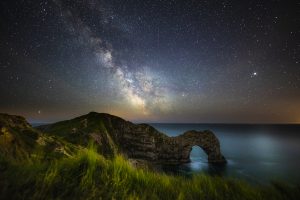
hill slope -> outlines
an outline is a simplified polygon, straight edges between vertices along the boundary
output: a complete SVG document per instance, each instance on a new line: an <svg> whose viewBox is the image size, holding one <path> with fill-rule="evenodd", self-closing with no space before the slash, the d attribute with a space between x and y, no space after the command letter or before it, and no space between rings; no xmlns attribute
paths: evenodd
<svg viewBox="0 0 300 200"><path fill-rule="evenodd" d="M197 131L188 131L177 137L170 137L158 131L150 125L144 124L135 124L115 116L103 113L90 112L91 113L73 119L52 124L38 127L38 129L51 135L59 136L71 143L85 147L87 146L90 140L95 141L98 147L98 151L105 156L115 155L117 153L121 153L129 158L146 160L155 163L179 164L191 161L190 160L190 152L193 146L198 145L207 153L209 162L214 163L225 163L226 161L220 150L220 145L219 141L213 133L209 131L205 131L201 132Z"/></svg>
<svg viewBox="0 0 300 200"><path fill-rule="evenodd" d="M74 119L40 127L38 130L30 126L23 117L4 114L0 114L0 199L102 199L221 199L238 199L247 199L251 200L264 199L300 199L300 188L276 182L268 186L252 186L246 183L236 180L218 177L212 177L204 175L195 176L190 179L179 177L169 176L144 169L137 169L118 153L126 149L129 140L133 140L133 144L139 144L138 133L147 134L151 138L160 142L177 142L187 135L192 138L196 135L203 134L207 136L211 136L210 132L187 132L181 136L172 138L166 136L147 125L135 125L120 118L105 114L92 113ZM110 155L114 154L113 158L104 158L98 151L102 151ZM126 138L128 131L133 131L131 138ZM89 143L90 138L95 141L95 145ZM141 140L145 144L150 141L146 139ZM143 148L139 146L130 146L134 148ZM109 149L104 149L106 144Z"/></svg>
<svg viewBox="0 0 300 200"><path fill-rule="evenodd" d="M65 141L58 137L45 134L38 130L34 128L26 121L24 117L12 115L4 114L0 114L0 157L11 160L29 160L35 158L39 160L42 159L47 159L58 158L62 156L68 156L74 153L78 148L74 145Z"/></svg>

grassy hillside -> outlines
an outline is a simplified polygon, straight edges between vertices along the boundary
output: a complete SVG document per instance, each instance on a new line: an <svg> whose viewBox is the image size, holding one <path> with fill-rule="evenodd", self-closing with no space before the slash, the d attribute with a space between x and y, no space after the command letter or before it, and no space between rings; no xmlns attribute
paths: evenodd
<svg viewBox="0 0 300 200"><path fill-rule="evenodd" d="M70 156L77 151L79 147L68 142L64 140L60 136L50 135L46 134L38 130L33 128L23 117L4 114L0 114L0 156L13 161L31 161L35 162L35 160L49 160L66 156Z"/></svg>
<svg viewBox="0 0 300 200"><path fill-rule="evenodd" d="M0 199L108 199L227 199L247 199L251 200L268 199L300 199L300 188L281 183L272 183L267 186L254 186L238 180L204 175L198 175L191 178L167 175L142 168L137 169L117 151L106 157L98 148L107 145L113 148L117 148L114 143L106 144L97 142L97 138L91 137L91 133L97 133L101 136L106 135L111 131L111 125L118 122L120 118L113 118L116 122L92 120L92 118L100 115L92 113L88 115L55 124L50 127L42 127L38 130L31 127L23 117L0 114ZM85 119L88 118L90 127L86 125Z"/></svg>
<svg viewBox="0 0 300 200"><path fill-rule="evenodd" d="M74 118L74 119L63 121L57 123L36 127L41 131L51 136L59 137L68 142L77 146L86 147L91 139L97 144L97 151L106 157L111 157L119 153L125 154L131 158L140 158L145 160L149 160L153 159L159 151L159 147L168 147L165 141L170 140L170 138L149 125L145 124L134 124L119 117L103 113L90 112L89 114Z"/></svg>
<svg viewBox="0 0 300 200"><path fill-rule="evenodd" d="M115 143L115 139L111 133L114 126L121 122L125 122L124 120L118 117L103 113L90 112L92 113L69 120L67 120L48 125L44 125L36 128L42 131L51 136L58 136L64 140L68 142L77 146L87 147L90 140L94 140L97 145L97 151L103 155L107 157L111 157L116 153L118 149L118 145Z"/></svg>
<svg viewBox="0 0 300 200"><path fill-rule="evenodd" d="M243 182L231 179L225 179L218 177L211 177L204 175L199 175L189 179L181 177L170 176L132 167L130 163L121 156L117 156L112 159L106 159L97 153L93 146L88 149L82 149L74 156L53 161L50 165L42 162L35 163L29 162L22 165L6 163L10 166L5 173L0 173L0 199L168 199L172 200L177 199L250 199L256 200L263 199L299 199L300 195L300 189L283 184L275 183L269 186L252 186Z"/></svg>

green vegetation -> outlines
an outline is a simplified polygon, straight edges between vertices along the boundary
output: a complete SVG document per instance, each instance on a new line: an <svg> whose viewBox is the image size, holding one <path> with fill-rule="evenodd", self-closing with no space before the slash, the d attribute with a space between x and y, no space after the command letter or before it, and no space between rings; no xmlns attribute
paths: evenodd
<svg viewBox="0 0 300 200"><path fill-rule="evenodd" d="M240 180L204 175L197 175L190 178L178 176L172 176L140 168L135 168L127 159L122 156L118 146L114 141L114 136L110 134L119 123L119 130L122 125L117 117L110 117L106 114L89 113L91 114L37 129L30 126L24 118L0 113L0 199L38 199L125 199L225 199L236 200L247 199L251 200L270 199L285 199L289 200L300 199L300 188L281 183L275 182L267 186L254 186Z"/></svg>
<svg viewBox="0 0 300 200"><path fill-rule="evenodd" d="M43 162L36 162L20 161L12 162L0 157L0 165L7 167L0 169L0 199L173 199L253 199L257 200L262 199L299 199L300 195L300 189L280 183L274 183L269 186L253 186L241 181L230 179L226 179L219 177L212 177L204 175L198 175L191 178L187 178L167 175L149 171L144 169L136 169L125 159L121 155L116 156L112 159L107 159L98 154L94 146L92 145L88 148L82 149L77 151L76 155L53 160L49 163Z"/></svg>
<svg viewBox="0 0 300 200"><path fill-rule="evenodd" d="M72 119L63 121L48 125L38 127L38 129L44 132L49 136L54 137L58 137L63 140L73 145L78 146L86 147L89 143L91 136L97 143L97 151L106 157L110 157L116 154L118 148L114 141L113 135L110 135L112 127L110 123L104 121L105 117L111 117L110 115L91 112L89 114ZM114 119L120 120L120 118L114 116Z"/></svg>
<svg viewBox="0 0 300 200"><path fill-rule="evenodd" d="M41 132L33 128L29 124L23 127L13 126L3 126L0 120L0 156L4 157L8 160L24 162L24 161L31 162L46 160L50 160L72 155L81 147L72 144L66 141L62 138L58 136L50 135Z"/></svg>

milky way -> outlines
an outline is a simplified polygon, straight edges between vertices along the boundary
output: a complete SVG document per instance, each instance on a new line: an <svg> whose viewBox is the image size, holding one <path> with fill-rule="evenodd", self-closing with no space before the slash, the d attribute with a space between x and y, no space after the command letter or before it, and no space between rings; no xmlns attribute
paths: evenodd
<svg viewBox="0 0 300 200"><path fill-rule="evenodd" d="M281 123L300 122L300 95L299 36L299 16L296 3L291 1L198 1L122 0L57 0L15 1L3 0L0 4L1 8L0 21L0 80L0 112L5 112L23 115L32 121L54 121L77 116L91 111L106 112L139 122L184 122Z"/></svg>
<svg viewBox="0 0 300 200"><path fill-rule="evenodd" d="M157 81L155 81L155 77L146 72L142 65L140 70L133 72L129 70L127 66L119 65L116 64L113 54L114 49L110 43L104 40L99 36L91 31L90 27L83 22L79 17L73 14L71 10L64 8L61 1L55 0L56 5L58 5L61 15L65 23L67 29L74 35L80 39L83 44L88 46L94 54L99 65L101 67L107 68L116 78L120 88L120 91L131 104L141 112L147 115L155 109L160 111L165 109L170 102L166 102L166 93ZM97 4L93 1L87 1L86 4L97 6L93 8L99 11L101 15L103 14L101 10L102 6Z"/></svg>

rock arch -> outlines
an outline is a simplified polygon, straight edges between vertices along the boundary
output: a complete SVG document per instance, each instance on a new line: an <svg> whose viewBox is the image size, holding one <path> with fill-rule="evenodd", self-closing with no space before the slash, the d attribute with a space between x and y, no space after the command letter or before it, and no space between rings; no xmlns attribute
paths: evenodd
<svg viewBox="0 0 300 200"><path fill-rule="evenodd" d="M125 155L129 158L138 160L139 159L149 161L155 163L178 164L190 162L190 153L193 146L198 146L203 149L208 156L208 162L213 163L226 163L226 160L220 150L220 144L218 138L210 131L188 131L176 137L170 137L165 134L160 132L153 127L147 124L134 124L119 117L104 113L92 112L88 114L74 119L40 127L39 129L48 133L57 134L57 130L65 134L65 139L73 138L74 130L84 139L78 141L86 141L90 139L94 140L99 146L99 150L104 154L110 156L116 152L119 152ZM85 143L78 143L85 146Z"/></svg>
<svg viewBox="0 0 300 200"><path fill-rule="evenodd" d="M180 164L190 162L190 152L192 147L196 145L203 149L208 156L208 163L226 163L226 160L222 154L220 148L220 142L213 132L207 130L205 131L198 131L192 130L175 137L170 137L165 134L160 132L153 127L147 124L134 124L117 117L106 114L91 113L91 115L94 120L97 115L99 117L107 129L107 132L118 148L122 153L133 159L137 159L146 160L155 163L176 164ZM111 142L107 141L102 143L108 144Z"/></svg>
<svg viewBox="0 0 300 200"><path fill-rule="evenodd" d="M151 127L151 133L144 135L139 134L133 139L128 140L129 144L126 145L126 149L131 149L131 151L127 153L128 157L143 159L158 163L165 164L179 164L186 163L190 162L190 153L193 146L199 146L207 154L209 163L226 163L226 160L222 154L220 148L220 144L218 138L210 131L205 131L201 132L197 131L188 131L176 137L169 137L161 133L157 134L152 134L157 131Z"/></svg>
<svg viewBox="0 0 300 200"><path fill-rule="evenodd" d="M183 144L181 153L182 161L186 162L190 162L190 154L193 147L196 146L200 147L207 155L208 162L213 163L224 163L227 161L221 153L219 139L210 131L199 132L197 131L189 131L177 137L181 140L182 145Z"/></svg>

